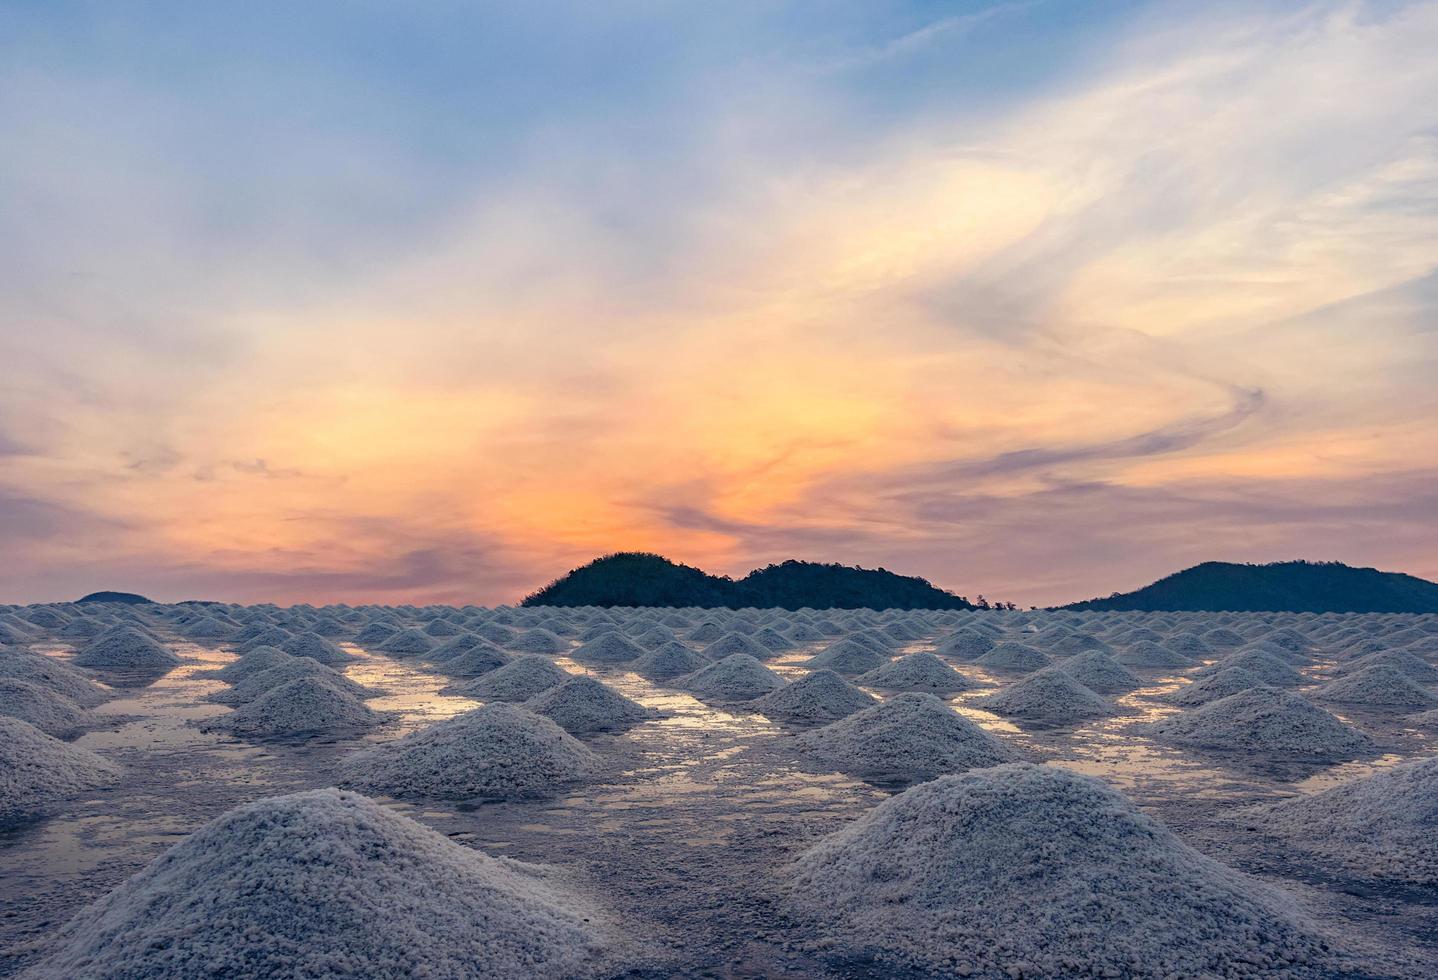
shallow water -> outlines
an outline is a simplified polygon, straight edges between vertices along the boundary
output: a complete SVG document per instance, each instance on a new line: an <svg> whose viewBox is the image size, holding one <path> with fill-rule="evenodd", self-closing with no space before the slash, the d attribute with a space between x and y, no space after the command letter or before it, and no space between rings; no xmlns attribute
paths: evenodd
<svg viewBox="0 0 1438 980"><path fill-rule="evenodd" d="M807 937L785 917L768 884L778 868L809 843L855 819L893 791L817 765L788 746L790 730L741 705L711 705L620 668L597 668L560 657L565 670L593 675L662 715L623 734L585 739L610 764L606 777L551 799L464 806L435 801L387 803L467 845L516 858L573 867L590 887L667 953L651 975L896 977L894 969L834 960L807 948ZM237 804L265 796L333 784L338 759L366 742L386 741L474 707L480 702L438 694L451 680L415 659L387 658L348 644L348 677L386 692L369 706L392 714L391 723L362 740L260 746L201 731L192 723L227 711L202 699L226 686L204 674L235 659L221 649L175 642L184 664L96 709L112 724L76 742L102 752L128 769L122 786L73 801L53 817L0 833L0 976L11 975L42 952L45 941L69 915L134 872L193 829ZM1421 977L1438 955L1438 892L1414 894L1367 883L1361 898L1352 879L1275 854L1229 817L1247 805L1317 790L1438 749L1432 738L1405 727L1401 716L1379 712L1347 716L1377 738L1385 751L1374 759L1316 768L1203 756L1152 743L1133 728L1177 709L1157 699L1184 683L1190 671L1138 670L1145 686L1116 700L1123 714L1063 729L1018 725L969 704L1015 678L950 660L957 670L984 686L947 699L954 708L1037 759L1109 780L1200 850L1291 889L1335 941L1367 952L1361 976ZM774 657L769 666L792 679L804 675L803 661L827 644L820 641ZM925 641L907 645L906 651L933 648Z"/></svg>

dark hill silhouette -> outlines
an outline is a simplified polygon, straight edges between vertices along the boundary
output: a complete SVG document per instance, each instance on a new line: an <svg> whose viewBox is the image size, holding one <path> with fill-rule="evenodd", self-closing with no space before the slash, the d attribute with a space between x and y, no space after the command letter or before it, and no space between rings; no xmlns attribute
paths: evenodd
<svg viewBox="0 0 1438 980"><path fill-rule="evenodd" d="M131 604L152 604L153 600L138 594L112 591L98 591L82 597L76 601L81 603L90 602L101 602Z"/></svg>
<svg viewBox="0 0 1438 980"><path fill-rule="evenodd" d="M1336 562L1289 561L1269 564L1246 564L1208 562L1180 571L1136 591L1080 602L1062 608L1078 610L1363 612L1386 613L1438 613L1438 584L1409 575L1355 567Z"/></svg>
<svg viewBox="0 0 1438 980"><path fill-rule="evenodd" d="M966 599L937 588L922 578L903 576L882 569L872 570L832 564L818 564L791 560L754 571L738 581L673 562L656 554L628 552L604 556L563 576L522 600L524 606L667 606L787 608L963 609L974 608Z"/></svg>

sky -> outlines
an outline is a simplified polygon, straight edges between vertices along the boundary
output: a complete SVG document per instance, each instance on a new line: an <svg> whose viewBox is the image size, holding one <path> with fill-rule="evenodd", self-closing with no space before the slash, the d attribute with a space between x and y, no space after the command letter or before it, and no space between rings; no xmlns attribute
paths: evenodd
<svg viewBox="0 0 1438 980"><path fill-rule="evenodd" d="M511 603L572 567L611 550L648 550L727 575L791 557L917 573L960 594L1043 605L1127 590L1199 561L1339 560L1438 578L1438 2L892 2L366 2L126 3L8 0L0 15L0 602L60 601L100 588L242 602Z"/></svg>

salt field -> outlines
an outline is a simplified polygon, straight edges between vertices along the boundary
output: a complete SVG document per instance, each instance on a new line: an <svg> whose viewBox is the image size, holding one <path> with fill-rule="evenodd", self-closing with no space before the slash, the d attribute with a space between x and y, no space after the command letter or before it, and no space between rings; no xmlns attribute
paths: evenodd
<svg viewBox="0 0 1438 980"><path fill-rule="evenodd" d="M0 974L29 977L290 976L879 977L1208 976L1429 977L1438 958L1438 741L1430 721L1438 616L1356 615L269 606L88 604L5 608L0 659L4 831L0 833Z"/></svg>

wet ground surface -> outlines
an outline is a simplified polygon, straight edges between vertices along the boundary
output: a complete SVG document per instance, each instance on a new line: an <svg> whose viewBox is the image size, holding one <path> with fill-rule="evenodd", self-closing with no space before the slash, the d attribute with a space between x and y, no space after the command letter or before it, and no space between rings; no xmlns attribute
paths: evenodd
<svg viewBox="0 0 1438 980"><path fill-rule="evenodd" d="M565 866L641 935L652 938L657 960L643 975L893 977L894 968L835 960L784 914L770 890L775 870L814 839L845 825L894 791L825 768L790 748L792 730L738 706L708 705L622 670L594 670L560 657L565 669L592 674L663 715L626 733L586 739L611 767L606 777L553 799L463 807L443 803L390 803L454 839L497 855ZM192 722L227 712L202 698L226 686L204 675L235 658L230 652L175 642L185 664L157 680L121 689L120 696L97 709L111 724L76 741L125 766L128 777L118 787L71 802L57 815L0 833L0 976L12 975L43 953L50 935L77 909L115 886L195 828L235 805L265 796L334 784L337 760L367 742L387 740L476 706L479 702L437 694L451 680L418 662L374 655L352 645L348 677L388 692L368 704L394 714L391 724L362 740L259 746L199 730ZM1156 699L1186 681L1180 672L1141 671L1146 687L1117 700L1124 714L1075 727L1046 729L1014 725L971 704L1013 677L954 662L956 669L986 686L948 700L956 708L1035 758L1109 780L1200 851L1292 891L1336 946L1353 951L1350 976L1427 977L1438 973L1438 891L1384 885L1288 852L1245 828L1239 813L1247 806L1336 784L1403 760L1438 752L1433 738L1406 727L1400 715L1339 713L1378 740L1380 756L1339 766L1281 765L1245 757L1202 755L1155 745L1131 728L1176 709ZM817 644L772 659L773 668L794 679ZM41 648L63 658L66 647Z"/></svg>

